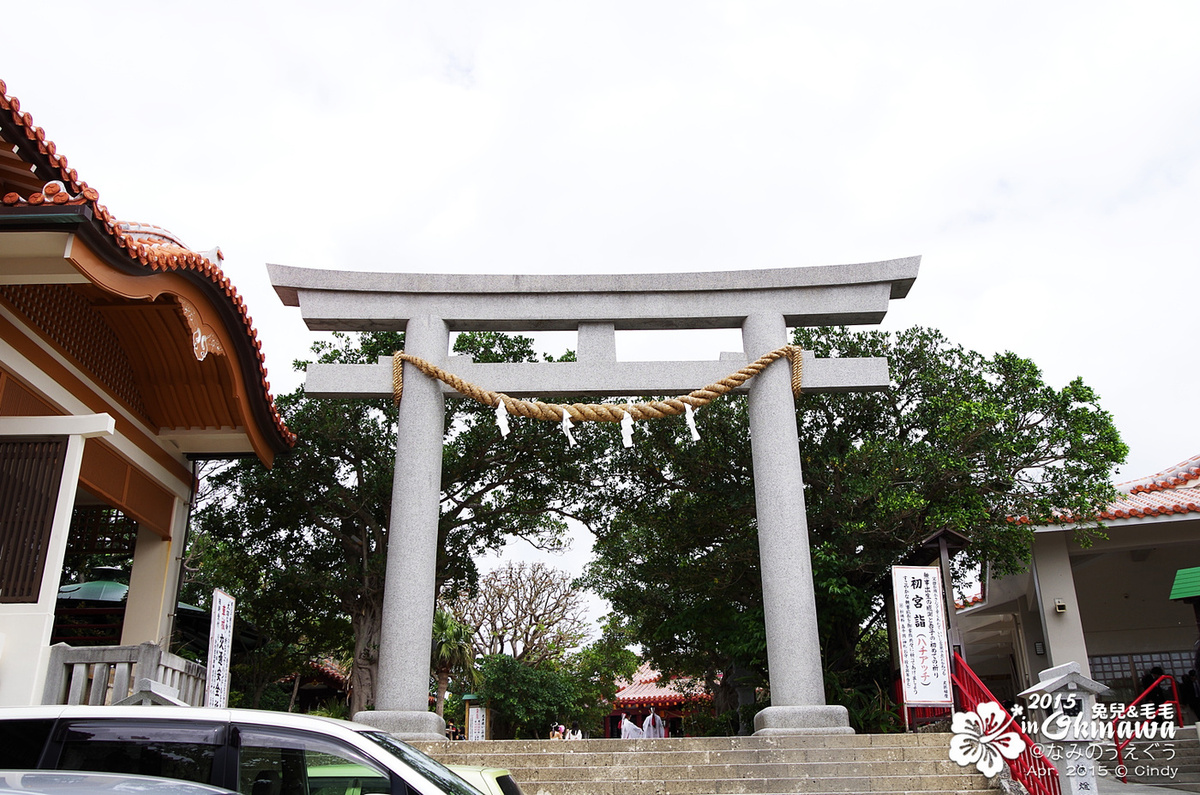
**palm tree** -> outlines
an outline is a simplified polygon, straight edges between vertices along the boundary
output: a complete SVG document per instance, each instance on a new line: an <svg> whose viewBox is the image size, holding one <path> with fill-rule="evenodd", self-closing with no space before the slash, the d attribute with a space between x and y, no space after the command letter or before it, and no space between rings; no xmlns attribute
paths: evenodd
<svg viewBox="0 0 1200 795"><path fill-rule="evenodd" d="M435 613L432 634L433 639L431 669L437 681L437 689L435 703L436 715L443 717L445 698L451 674L460 673L464 674L474 681L476 673L474 666L475 660L475 651L472 641L474 630L458 621L452 613L439 608Z"/></svg>

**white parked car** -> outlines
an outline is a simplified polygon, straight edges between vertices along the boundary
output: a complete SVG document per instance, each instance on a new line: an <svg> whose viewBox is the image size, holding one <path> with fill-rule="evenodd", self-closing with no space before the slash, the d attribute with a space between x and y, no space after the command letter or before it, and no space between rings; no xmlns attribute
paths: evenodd
<svg viewBox="0 0 1200 795"><path fill-rule="evenodd" d="M123 774L95 773L66 771L0 770L0 795L235 795L230 791L202 784L169 779Z"/></svg>
<svg viewBox="0 0 1200 795"><path fill-rule="evenodd" d="M0 709L0 755L6 768L105 772L162 777L200 783L251 795L480 795L479 790L440 763L386 733L361 724L318 717L268 711L151 706L101 707L36 706Z"/></svg>

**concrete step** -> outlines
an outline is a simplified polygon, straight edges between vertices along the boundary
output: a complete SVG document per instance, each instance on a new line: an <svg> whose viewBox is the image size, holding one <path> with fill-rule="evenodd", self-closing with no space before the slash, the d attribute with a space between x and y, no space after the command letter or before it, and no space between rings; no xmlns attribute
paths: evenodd
<svg viewBox="0 0 1200 795"><path fill-rule="evenodd" d="M417 748L446 763L498 766L509 769L527 795L755 795L879 793L975 793L994 789L995 785L972 768L962 768L949 759L950 734L798 735L761 737L675 738L652 740L516 741L416 743Z"/></svg>
<svg viewBox="0 0 1200 795"><path fill-rule="evenodd" d="M488 748L501 749L505 752L524 751L535 752L559 748L573 748L583 750L639 750L651 748L655 750L701 750L758 749L770 747L789 748L822 748L887 746L908 747L927 745L941 747L949 744L950 733L923 733L853 734L810 734L755 736L701 737L680 737L626 740L607 738L598 738L573 741L556 741L534 739L512 740L418 742L413 745L423 748L461 747L471 749Z"/></svg>
<svg viewBox="0 0 1200 795"><path fill-rule="evenodd" d="M1126 767L1128 783L1143 784L1192 792L1200 792L1200 744L1193 729L1180 731L1173 740L1134 740L1123 749L1123 762ZM1117 769L1114 746L1110 743L1104 743L1102 756L1096 764L1114 776Z"/></svg>
<svg viewBox="0 0 1200 795"><path fill-rule="evenodd" d="M851 757L857 761L873 763L896 762L934 762L948 760L948 747L928 746L896 747L869 747L853 749L791 749L672 751L565 752L557 753L553 751L535 752L473 751L461 752L457 749L438 753L438 758L447 763L462 764L486 764L489 758L502 758L522 767L557 767L580 766L597 767L636 766L642 758L649 758L653 764L678 766L695 765L745 765L783 763L842 763Z"/></svg>
<svg viewBox="0 0 1200 795"><path fill-rule="evenodd" d="M922 748L935 755L948 748L951 735L947 733L922 734L844 735L810 735L713 738L673 738L646 740L597 739L576 741L504 740L480 742L451 742L413 743L420 749L439 753L512 755L521 753L538 754L610 754L652 752L659 754L673 752L761 752L775 750L800 750L825 751L883 749L905 749L913 753Z"/></svg>
<svg viewBox="0 0 1200 795"><path fill-rule="evenodd" d="M678 765L656 764L647 759L636 765L614 765L602 769L605 775L626 780L649 779L688 779L693 780L755 778L805 778L869 777L885 773L890 776L963 775L964 769L949 759L933 761L913 762L890 762L884 765L859 761L808 763L790 762L747 765L741 764ZM518 780L588 781L597 778L598 768L589 766L571 767L527 767L514 764L506 765Z"/></svg>
<svg viewBox="0 0 1200 795"><path fill-rule="evenodd" d="M521 782L522 789L528 795L570 795L584 791L590 795L707 795L796 795L814 793L837 793L843 795L858 793L880 793L948 791L978 794L982 791L990 791L985 780L978 784L966 777L909 776L903 777L865 777L766 779L747 778L707 780L641 779L590 783L585 786L577 782Z"/></svg>

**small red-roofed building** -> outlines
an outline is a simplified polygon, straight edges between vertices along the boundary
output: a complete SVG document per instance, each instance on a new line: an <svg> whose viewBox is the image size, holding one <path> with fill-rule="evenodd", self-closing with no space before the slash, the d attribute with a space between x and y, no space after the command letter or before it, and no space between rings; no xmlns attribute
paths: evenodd
<svg viewBox="0 0 1200 795"><path fill-rule="evenodd" d="M1113 688L1113 700L1128 702L1139 693L1141 676L1156 666L1179 679L1194 667L1198 628L1193 606L1170 598L1177 570L1200 566L1200 460L1198 456L1149 477L1117 484L1120 496L1101 513L1107 537L1084 547L1074 540L1074 521L1035 529L1032 562L1025 573L984 582L980 598L958 610L957 617L964 634L966 660L998 698L1016 700L1016 694L1038 681L1037 672L1072 660L1080 663L1083 673Z"/></svg>
<svg viewBox="0 0 1200 795"><path fill-rule="evenodd" d="M642 727L651 710L663 720L666 726L665 737L685 736L684 717L699 711L712 712L711 697L688 678L674 677L664 681L662 674L647 663L643 663L630 680L617 680L618 690L614 697L612 710L604 723L606 737L621 737L620 722L622 715L627 715L638 727Z"/></svg>
<svg viewBox="0 0 1200 795"><path fill-rule="evenodd" d="M117 220L0 80L0 706L42 703L62 568L73 556L129 554L132 560L120 631L120 645L154 644L164 648L170 636L197 459L254 455L267 467L294 443L270 392L261 346L245 303L221 268L221 251L197 252L160 227Z"/></svg>
<svg viewBox="0 0 1200 795"><path fill-rule="evenodd" d="M292 691L292 701L288 711L311 712L318 709L331 709L341 705L348 705L351 686L349 664L327 657L314 660L311 660L296 673L283 679L280 683L284 688Z"/></svg>

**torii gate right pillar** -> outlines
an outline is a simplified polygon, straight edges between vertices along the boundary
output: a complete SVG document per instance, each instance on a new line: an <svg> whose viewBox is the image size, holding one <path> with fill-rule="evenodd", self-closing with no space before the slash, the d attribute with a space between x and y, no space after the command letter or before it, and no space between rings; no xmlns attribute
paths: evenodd
<svg viewBox="0 0 1200 795"><path fill-rule="evenodd" d="M755 715L755 734L851 733L846 707L825 705L820 648L799 447L790 369L771 366L751 382L748 405L768 658L772 705ZM745 351L750 360L789 343L784 316L757 313L746 318L741 329Z"/></svg>

